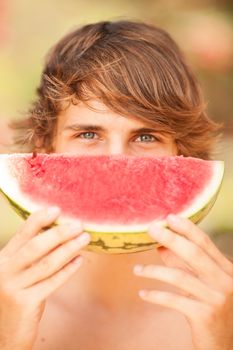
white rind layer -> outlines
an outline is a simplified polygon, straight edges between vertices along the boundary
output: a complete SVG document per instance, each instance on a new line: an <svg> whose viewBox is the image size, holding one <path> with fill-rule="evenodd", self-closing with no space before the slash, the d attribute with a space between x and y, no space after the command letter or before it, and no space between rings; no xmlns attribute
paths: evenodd
<svg viewBox="0 0 233 350"><path fill-rule="evenodd" d="M7 160L10 156L14 157L14 155L3 154L5 155L0 155L0 189L19 206L26 211L32 213L45 207L36 203L27 198L20 190L17 180L11 175ZM209 184L203 191L187 209L179 213L179 216L186 218L192 217L195 214L202 210L212 199L216 194L222 182L224 171L224 161L212 161L213 165L213 175ZM147 232L151 222L144 224L120 225L114 225L114 231L113 230L113 225L104 224L99 225L94 223L84 222L84 226L85 230L94 232L126 232L130 233L141 232ZM75 221L75 219L64 215L59 221L59 223L63 223ZM167 222L163 220L156 223L164 226Z"/></svg>
<svg viewBox="0 0 233 350"><path fill-rule="evenodd" d="M224 173L224 162L222 161L212 161L213 165L213 175L209 184L203 191L201 195L197 196L195 201L194 201L192 205L182 212L179 215L183 217L190 217L194 214L198 212L209 202L210 202L217 192L222 182L223 177Z"/></svg>

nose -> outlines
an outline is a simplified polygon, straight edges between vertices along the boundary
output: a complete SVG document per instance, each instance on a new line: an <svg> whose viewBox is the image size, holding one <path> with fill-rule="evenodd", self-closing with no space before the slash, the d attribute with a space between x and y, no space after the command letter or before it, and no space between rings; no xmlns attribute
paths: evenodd
<svg viewBox="0 0 233 350"><path fill-rule="evenodd" d="M106 153L109 155L122 155L129 154L129 150L127 145L122 138L118 137L114 138L112 138L109 142L107 146Z"/></svg>

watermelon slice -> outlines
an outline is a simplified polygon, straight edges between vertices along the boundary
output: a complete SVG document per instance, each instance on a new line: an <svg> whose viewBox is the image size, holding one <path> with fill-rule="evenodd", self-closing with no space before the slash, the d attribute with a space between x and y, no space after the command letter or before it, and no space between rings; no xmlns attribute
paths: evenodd
<svg viewBox="0 0 233 350"><path fill-rule="evenodd" d="M178 214L183 217L189 218L194 222L199 222L209 211L215 200L223 178L224 164L220 161L207 161L195 158L179 156L165 157L143 157L115 155L111 156L81 156L66 154L38 154L34 156L30 154L0 155L0 189L12 206L23 218L27 218L29 214L41 208L55 205L61 207L62 213L58 223L75 221L78 217L83 221L85 230L91 233L93 239L87 249L94 251L103 251L113 253L124 253L140 251L152 248L157 244L146 234L150 223L155 220L162 225L166 225L166 216L170 213Z"/></svg>

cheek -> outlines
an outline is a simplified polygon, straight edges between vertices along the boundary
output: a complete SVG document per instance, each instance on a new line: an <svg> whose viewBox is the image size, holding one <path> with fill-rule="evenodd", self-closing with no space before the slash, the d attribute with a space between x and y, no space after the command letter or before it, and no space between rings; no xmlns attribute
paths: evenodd
<svg viewBox="0 0 233 350"><path fill-rule="evenodd" d="M54 151L57 153L69 153L73 154L76 153L80 153L78 152L77 151L77 147L75 147L74 143L70 142L65 141L67 140L57 138L55 142L54 143Z"/></svg>
<svg viewBox="0 0 233 350"><path fill-rule="evenodd" d="M90 144L83 142L84 143L76 141L78 140L68 138L68 139L64 138L60 138L58 136L54 142L54 152L57 153L65 153L81 155L99 155L104 154L104 150L99 144L98 148L96 145Z"/></svg>
<svg viewBox="0 0 233 350"><path fill-rule="evenodd" d="M54 138L53 144L53 148L55 153L70 153L70 144L67 140L63 138L58 135Z"/></svg>
<svg viewBox="0 0 233 350"><path fill-rule="evenodd" d="M159 156L174 156L178 155L178 152L176 144L173 142L168 143L170 144L165 145L165 146L160 148L160 152Z"/></svg>
<svg viewBox="0 0 233 350"><path fill-rule="evenodd" d="M149 155L161 157L162 156L174 156L178 155L178 150L175 143L171 142L167 143L157 143L154 147L147 149L141 147L137 147L134 151L134 153L142 156L145 155Z"/></svg>
<svg viewBox="0 0 233 350"><path fill-rule="evenodd" d="M179 151L178 153L178 148L176 143L174 141L171 146L172 155L174 156L178 155Z"/></svg>
<svg viewBox="0 0 233 350"><path fill-rule="evenodd" d="M173 156L177 155L177 148L173 145L161 145L161 147L158 147L155 151L155 155L158 156Z"/></svg>

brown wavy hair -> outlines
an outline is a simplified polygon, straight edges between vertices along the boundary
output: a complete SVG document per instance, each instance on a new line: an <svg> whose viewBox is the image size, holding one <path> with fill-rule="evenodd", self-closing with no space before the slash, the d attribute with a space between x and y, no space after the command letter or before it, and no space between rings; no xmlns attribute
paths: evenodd
<svg viewBox="0 0 233 350"><path fill-rule="evenodd" d="M57 117L65 105L71 103L75 104L81 101L87 103L94 97L98 99L113 111L127 117L133 116L150 123L155 124L159 131L173 135L179 154L209 159L218 135L219 125L209 119L205 111L205 105L200 87L195 77L178 46L166 31L154 26L140 22L122 21L114 22L101 22L84 26L73 31L61 39L48 53L37 92L37 98L30 108L25 119L15 121L10 125L15 131L15 143L20 151L37 151L41 149L52 152L52 141L56 131Z"/></svg>

